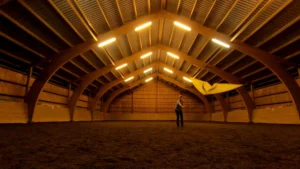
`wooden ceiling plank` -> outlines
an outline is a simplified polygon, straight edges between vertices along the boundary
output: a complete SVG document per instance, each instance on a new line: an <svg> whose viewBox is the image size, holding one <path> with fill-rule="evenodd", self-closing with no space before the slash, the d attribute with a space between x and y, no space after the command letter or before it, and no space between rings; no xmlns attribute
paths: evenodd
<svg viewBox="0 0 300 169"><path fill-rule="evenodd" d="M81 33L75 28L73 24L70 23L70 22L58 8L54 3L53 0L48 0L49 3L53 8L59 15L68 25L69 26L73 29L71 30L75 30L73 31L79 36L82 41L86 41L85 40Z"/></svg>
<svg viewBox="0 0 300 169"><path fill-rule="evenodd" d="M257 3L255 7L247 14L241 22L239 22L238 26L234 27L236 28L232 30L229 34L229 35L233 35L231 34L236 31L246 20L259 6L263 1L264 0L260 0L259 3ZM253 22L256 17L258 16L257 14L261 12L263 10L261 10L256 14L255 13L255 17L254 15L251 20L246 23L245 25L247 25ZM193 76L197 77L199 75L196 75L202 73L203 70L200 71L197 71L199 72L195 75ZM228 12L232 10L234 8L232 8L226 13L229 14ZM201 78L205 76L206 74L207 73L203 74L204 75L199 78ZM220 23L216 29L217 30L221 24ZM236 1L233 6L235 6L237 2L238 1ZM224 17L221 23L225 20L225 17ZM242 28L240 29L244 29L247 27L245 26ZM235 37L230 40L232 41L236 38ZM228 54L230 53L226 54L226 55L230 55ZM228 16L227 14L226 18ZM205 47L207 45L206 43ZM219 47L219 48L223 49L220 47ZM211 57L210 55L209 58ZM223 58L225 58L224 56Z"/></svg>
<svg viewBox="0 0 300 169"><path fill-rule="evenodd" d="M73 45L59 34L56 30L43 19L35 12L34 13L34 9L33 11L30 6L25 3L25 0L18 0L19 3L28 11L33 15L36 17L34 18L36 18L48 28L57 36L68 45L68 46L73 47Z"/></svg>
<svg viewBox="0 0 300 169"><path fill-rule="evenodd" d="M38 56L42 58L46 58L46 57L34 50L30 48L21 42L20 42L13 38L9 36L2 32L0 32L0 36L1 36L17 45L25 49Z"/></svg>
<svg viewBox="0 0 300 169"><path fill-rule="evenodd" d="M122 13L121 10L119 2L119 0L116 0L116 1L118 12L121 18L123 25L124 23L124 18ZM128 34L126 34L126 39L129 45L131 53L133 53L133 49L132 45L128 36ZM135 61L134 63L137 69L137 65ZM107 18L106 21L108 24ZM125 56L124 54L123 56Z"/></svg>
<svg viewBox="0 0 300 169"><path fill-rule="evenodd" d="M21 29L36 39L48 47L52 50L56 52L56 53L59 52L58 50L50 45L45 41L38 36L36 35L28 29L22 25L17 21L13 18L11 17L2 10L0 8L0 14L10 21L16 25Z"/></svg>

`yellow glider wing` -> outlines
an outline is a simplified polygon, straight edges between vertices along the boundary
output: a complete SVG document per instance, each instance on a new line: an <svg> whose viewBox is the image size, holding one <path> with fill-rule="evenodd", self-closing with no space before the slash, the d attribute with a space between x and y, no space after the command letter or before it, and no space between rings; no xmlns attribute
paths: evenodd
<svg viewBox="0 0 300 169"><path fill-rule="evenodd" d="M226 92L230 91L242 86L242 84L237 84L219 83L215 83L215 84L211 86L208 82L203 81L193 78L192 81L193 84L197 90L204 95L215 94Z"/></svg>

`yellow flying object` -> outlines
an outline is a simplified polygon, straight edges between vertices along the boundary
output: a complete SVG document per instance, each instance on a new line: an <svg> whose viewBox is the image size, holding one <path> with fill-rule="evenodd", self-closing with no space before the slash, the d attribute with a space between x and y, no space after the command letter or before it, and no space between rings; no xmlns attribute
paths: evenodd
<svg viewBox="0 0 300 169"><path fill-rule="evenodd" d="M215 94L226 92L237 88L242 86L242 84L236 84L220 83L216 83L212 85L211 85L207 82L203 81L193 78L192 77L192 82L196 89L204 95Z"/></svg>

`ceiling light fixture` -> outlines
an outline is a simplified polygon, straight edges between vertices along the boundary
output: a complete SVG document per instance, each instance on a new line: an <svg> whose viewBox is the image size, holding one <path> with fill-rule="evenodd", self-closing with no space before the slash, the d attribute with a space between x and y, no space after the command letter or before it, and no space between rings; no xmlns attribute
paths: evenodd
<svg viewBox="0 0 300 169"><path fill-rule="evenodd" d="M174 24L179 27L187 31L191 31L191 28L179 22L175 21L174 20Z"/></svg>
<svg viewBox="0 0 300 169"><path fill-rule="evenodd" d="M124 81L127 82L131 80L134 79L134 76L128 78Z"/></svg>
<svg viewBox="0 0 300 169"><path fill-rule="evenodd" d="M151 77L147 79L146 78L145 82L149 82L149 81L153 80L153 77Z"/></svg>
<svg viewBox="0 0 300 169"><path fill-rule="evenodd" d="M168 55L176 59L180 59L178 58L180 57L170 52L167 52L167 56Z"/></svg>
<svg viewBox="0 0 300 169"><path fill-rule="evenodd" d="M192 80L186 77L183 77L183 79L189 82L192 82Z"/></svg>
<svg viewBox="0 0 300 169"><path fill-rule="evenodd" d="M98 44L98 47L102 47L111 43L117 40L115 39L117 38L113 38L109 39L105 41Z"/></svg>
<svg viewBox="0 0 300 169"><path fill-rule="evenodd" d="M226 48L230 48L230 44L229 46L228 44L221 41L217 39L213 38L212 41Z"/></svg>
<svg viewBox="0 0 300 169"><path fill-rule="evenodd" d="M117 67L116 66L116 70L118 70L128 65L127 64L127 63L124 64Z"/></svg>
<svg viewBox="0 0 300 169"><path fill-rule="evenodd" d="M173 71L167 68L164 68L164 70L170 73L173 73Z"/></svg>
<svg viewBox="0 0 300 169"><path fill-rule="evenodd" d="M151 53L153 52L149 52L145 54L140 57L142 59L143 59L153 54Z"/></svg>
<svg viewBox="0 0 300 169"><path fill-rule="evenodd" d="M138 31L147 27L153 24L151 23L153 22L148 22L144 24L135 28L135 31Z"/></svg>
<svg viewBox="0 0 300 169"><path fill-rule="evenodd" d="M152 68L150 68L146 70L143 72L146 73L152 70Z"/></svg>

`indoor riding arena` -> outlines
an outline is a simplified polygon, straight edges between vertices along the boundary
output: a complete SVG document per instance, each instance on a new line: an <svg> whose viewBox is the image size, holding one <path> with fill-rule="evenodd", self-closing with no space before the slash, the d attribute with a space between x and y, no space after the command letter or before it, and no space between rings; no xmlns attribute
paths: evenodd
<svg viewBox="0 0 300 169"><path fill-rule="evenodd" d="M209 169L300 169L300 0L0 0L0 52L1 56L0 69L0 169Z"/></svg>

